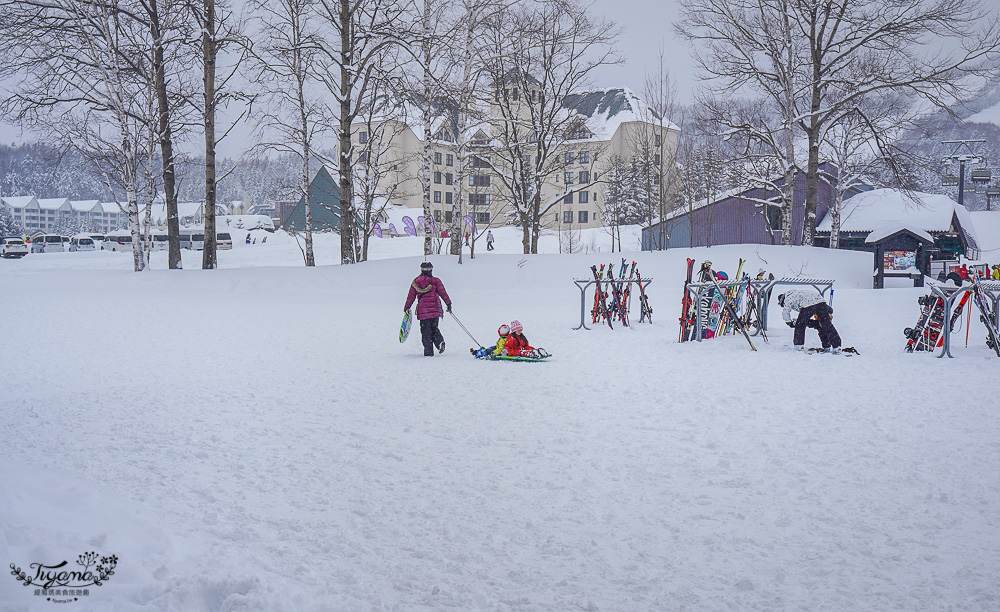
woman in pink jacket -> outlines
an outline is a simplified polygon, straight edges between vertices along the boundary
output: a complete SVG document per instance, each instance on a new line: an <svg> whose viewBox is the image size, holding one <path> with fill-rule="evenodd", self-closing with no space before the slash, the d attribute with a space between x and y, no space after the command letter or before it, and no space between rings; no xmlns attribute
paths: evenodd
<svg viewBox="0 0 1000 612"><path fill-rule="evenodd" d="M424 352L424 356L433 356L435 345L441 354L445 349L445 341L438 327L439 318L443 316L440 299L443 299L447 306L447 312L451 312L452 303L441 280L432 275L433 265L429 262L423 262L420 267L421 273L411 284L403 310L408 312L415 299L417 302L416 314L419 321Z"/></svg>

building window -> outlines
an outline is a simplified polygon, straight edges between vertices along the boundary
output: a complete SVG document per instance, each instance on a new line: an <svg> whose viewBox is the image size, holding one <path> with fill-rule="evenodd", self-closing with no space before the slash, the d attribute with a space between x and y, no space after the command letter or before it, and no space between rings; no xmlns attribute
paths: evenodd
<svg viewBox="0 0 1000 612"><path fill-rule="evenodd" d="M447 166L453 166L454 164L454 155L452 154L447 154L445 157Z"/></svg>
<svg viewBox="0 0 1000 612"><path fill-rule="evenodd" d="M469 177L469 186L476 187L476 186L483 187L488 187L491 183L490 179L490 175L471 174Z"/></svg>
<svg viewBox="0 0 1000 612"><path fill-rule="evenodd" d="M479 224L488 225L490 222L490 212L476 212L476 223Z"/></svg>
<svg viewBox="0 0 1000 612"><path fill-rule="evenodd" d="M580 171L578 175L579 183L586 184L590 182L590 171Z"/></svg>
<svg viewBox="0 0 1000 612"><path fill-rule="evenodd" d="M579 193L579 197L578 202L581 203L588 203L589 201L589 192L584 191Z"/></svg>
<svg viewBox="0 0 1000 612"><path fill-rule="evenodd" d="M441 191L434 191L433 196L433 201L436 203L441 203L442 199L441 198Z"/></svg>
<svg viewBox="0 0 1000 612"><path fill-rule="evenodd" d="M445 192L445 204L449 204L449 205L453 204L453 192Z"/></svg>
<svg viewBox="0 0 1000 612"><path fill-rule="evenodd" d="M654 137L654 146L658 147L661 146L661 136L657 133Z"/></svg>
<svg viewBox="0 0 1000 612"><path fill-rule="evenodd" d="M445 221L448 225L452 223L453 215L453 211L449 210L448 210L446 211L445 212ZM449 196L452 194L448 193L445 195Z"/></svg>
<svg viewBox="0 0 1000 612"><path fill-rule="evenodd" d="M574 152L566 152L564 156L564 160L566 164L571 164L574 162L575 156Z"/></svg>
<svg viewBox="0 0 1000 612"><path fill-rule="evenodd" d="M436 222L440 222L441 220L441 211L439 210L435 210L433 211L434 221Z"/></svg>
<svg viewBox="0 0 1000 612"><path fill-rule="evenodd" d="M585 210L581 210L583 211L578 211L578 224L585 224L589 222L589 212Z"/></svg>
<svg viewBox="0 0 1000 612"><path fill-rule="evenodd" d="M469 201L472 206L479 206L488 205L490 201L490 194L469 194Z"/></svg>
<svg viewBox="0 0 1000 612"><path fill-rule="evenodd" d="M448 185L453 185L453 181L454 175L451 173L446 173L445 176L445 184Z"/></svg>
<svg viewBox="0 0 1000 612"><path fill-rule="evenodd" d="M513 88L512 91L512 100L516 101L519 100L519 93L518 88Z"/></svg>
<svg viewBox="0 0 1000 612"><path fill-rule="evenodd" d="M368 133L365 131L361 131L358 135L358 140L360 144L366 144L368 141Z"/></svg>
<svg viewBox="0 0 1000 612"><path fill-rule="evenodd" d="M433 182L436 184L441 184L442 182L442 173L438 171L437 171L433 173Z"/></svg>
<svg viewBox="0 0 1000 612"><path fill-rule="evenodd" d="M358 158L358 162L362 164L366 164L368 161L368 152L364 151L360 152L359 153Z"/></svg>
<svg viewBox="0 0 1000 612"><path fill-rule="evenodd" d="M661 162L661 156L658 154L654 154L654 165L659 166Z"/></svg>
<svg viewBox="0 0 1000 612"><path fill-rule="evenodd" d="M572 211L564 211L563 214L563 223L566 224L572 224L573 220L573 215Z"/></svg>
<svg viewBox="0 0 1000 612"><path fill-rule="evenodd" d="M472 164L471 164L473 168L489 168L490 166L488 158L482 158L477 156L473 156L472 159Z"/></svg>
<svg viewBox="0 0 1000 612"><path fill-rule="evenodd" d="M563 199L563 202L567 204L572 204L573 202L573 192L566 194Z"/></svg>
<svg viewBox="0 0 1000 612"><path fill-rule="evenodd" d="M434 163L437 164L441 164L442 162L442 154L439 152L435 152L434 155Z"/></svg>
<svg viewBox="0 0 1000 612"><path fill-rule="evenodd" d="M589 151L581 151L579 154L579 162L582 164L588 164L589 162L590 155Z"/></svg>
<svg viewBox="0 0 1000 612"><path fill-rule="evenodd" d="M574 173L570 172L564 172L564 176L563 178L566 185L572 185L574 181Z"/></svg>

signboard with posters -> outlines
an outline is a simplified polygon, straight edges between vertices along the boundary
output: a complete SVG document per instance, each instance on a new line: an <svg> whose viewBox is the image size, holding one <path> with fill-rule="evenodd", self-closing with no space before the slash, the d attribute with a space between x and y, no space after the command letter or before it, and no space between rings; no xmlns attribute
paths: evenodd
<svg viewBox="0 0 1000 612"><path fill-rule="evenodd" d="M885 251L883 255L883 269L887 271L892 270L898 271L916 268L916 251Z"/></svg>

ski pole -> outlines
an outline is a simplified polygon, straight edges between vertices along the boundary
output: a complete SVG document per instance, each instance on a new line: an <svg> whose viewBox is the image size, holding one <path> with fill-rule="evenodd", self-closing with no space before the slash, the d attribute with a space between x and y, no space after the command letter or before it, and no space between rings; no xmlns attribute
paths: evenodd
<svg viewBox="0 0 1000 612"><path fill-rule="evenodd" d="M477 345L481 349L485 348L476 340L461 322L453 312L449 312L458 324L465 332Z"/></svg>

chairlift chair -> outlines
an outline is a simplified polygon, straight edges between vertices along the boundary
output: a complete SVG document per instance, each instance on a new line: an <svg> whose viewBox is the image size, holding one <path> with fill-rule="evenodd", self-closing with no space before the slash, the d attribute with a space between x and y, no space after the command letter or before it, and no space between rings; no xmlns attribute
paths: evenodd
<svg viewBox="0 0 1000 612"><path fill-rule="evenodd" d="M979 184L988 184L992 179L991 169L987 168L976 168L971 171L970 180L971 182Z"/></svg>
<svg viewBox="0 0 1000 612"><path fill-rule="evenodd" d="M942 178L942 186L951 187L958 186L959 182L959 177L954 175L944 175Z"/></svg>

